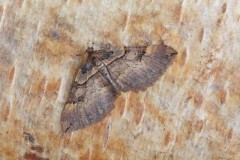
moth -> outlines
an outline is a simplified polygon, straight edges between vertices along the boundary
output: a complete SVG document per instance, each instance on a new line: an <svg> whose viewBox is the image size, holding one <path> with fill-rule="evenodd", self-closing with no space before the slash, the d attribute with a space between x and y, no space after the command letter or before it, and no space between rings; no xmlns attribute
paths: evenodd
<svg viewBox="0 0 240 160"><path fill-rule="evenodd" d="M111 111L114 107L114 101L121 92L125 92L132 91L136 92L145 90L160 78L176 57L177 53L174 49L163 44L158 45L144 46L132 46L124 47L124 49L112 48L109 44L99 50L94 50L94 47L89 47L86 51L88 57L86 62L79 70L70 90L68 99L61 116L61 126L64 133L80 129L96 123L105 118Z"/></svg>

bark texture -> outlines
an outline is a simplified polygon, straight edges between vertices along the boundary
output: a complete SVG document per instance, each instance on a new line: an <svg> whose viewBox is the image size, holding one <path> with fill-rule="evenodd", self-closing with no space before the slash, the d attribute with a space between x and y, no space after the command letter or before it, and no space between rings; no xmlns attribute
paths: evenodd
<svg viewBox="0 0 240 160"><path fill-rule="evenodd" d="M240 27L240 2L236 0L229 1L225 0L194 0L122 0L116 1L108 0L0 0L0 133L0 159L23 159L27 160L44 159L74 160L83 159L127 159L131 160L158 159L190 160L215 159L239 159L240 155ZM94 43L97 47L104 43L110 43L118 47L151 44L158 44L162 42L176 50L178 54L174 62L157 82L145 91L136 93L132 92L122 93L115 101L115 107L109 115L101 122L68 134L61 134L60 118L73 80L80 66L86 61L85 50Z"/></svg>

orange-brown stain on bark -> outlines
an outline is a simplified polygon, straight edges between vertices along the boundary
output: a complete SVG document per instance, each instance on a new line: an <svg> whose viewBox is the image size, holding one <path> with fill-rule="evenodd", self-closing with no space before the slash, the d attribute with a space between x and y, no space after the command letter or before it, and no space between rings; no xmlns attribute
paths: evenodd
<svg viewBox="0 0 240 160"><path fill-rule="evenodd" d="M41 157L34 153L25 153L23 158L25 159L23 160L48 160L50 159Z"/></svg>
<svg viewBox="0 0 240 160"><path fill-rule="evenodd" d="M99 159L105 159L103 158L107 155L104 155L103 151L102 153L102 146L99 144L95 144L94 146L93 144L93 149L90 154L89 157L89 159L94 159L92 160Z"/></svg>
<svg viewBox="0 0 240 160"><path fill-rule="evenodd" d="M186 122L185 120L184 127L182 134L183 132L183 140L182 138L183 141L188 140L192 138L193 130L193 126L192 128L193 122L188 120Z"/></svg>
<svg viewBox="0 0 240 160"><path fill-rule="evenodd" d="M1 104L5 104L3 105L1 105L0 120L1 121L7 121L8 119L9 114L10 110L10 104L4 96L2 99L2 100Z"/></svg>
<svg viewBox="0 0 240 160"><path fill-rule="evenodd" d="M34 152L42 153L44 151L43 147L42 147L38 145L34 146L31 146L31 150L36 151Z"/></svg>
<svg viewBox="0 0 240 160"><path fill-rule="evenodd" d="M183 141L183 137L182 133L178 133L176 137L176 141L175 144L177 145L181 145Z"/></svg>
<svg viewBox="0 0 240 160"><path fill-rule="evenodd" d="M45 37L40 41L38 41L35 47L35 51L39 54L41 54L38 56L45 55L49 57L54 56L55 56L55 58L60 55L62 56L66 56L70 54L76 54L81 48L72 40L70 36L65 33L64 31L55 29L56 30L47 29L49 30L45 30L42 32L42 36Z"/></svg>
<svg viewBox="0 0 240 160"><path fill-rule="evenodd" d="M179 22L181 17L182 12L183 12L182 8L182 4L179 3L179 4L174 5L169 7L169 8L172 12L174 16L173 15L175 22Z"/></svg>
<svg viewBox="0 0 240 160"><path fill-rule="evenodd" d="M12 81L15 73L15 67L12 67L12 68L9 73L9 80Z"/></svg>
<svg viewBox="0 0 240 160"><path fill-rule="evenodd" d="M186 50L185 48L181 54L181 58L179 62L179 64L182 68L183 67L186 61L187 55Z"/></svg>
<svg viewBox="0 0 240 160"><path fill-rule="evenodd" d="M222 87L216 95L218 98L220 102L220 104L224 104L226 100L227 94L226 89L225 91Z"/></svg>
<svg viewBox="0 0 240 160"><path fill-rule="evenodd" d="M200 107L201 107L201 106L203 102L203 97L201 93L196 93L196 95L194 97L194 103L197 108Z"/></svg>
<svg viewBox="0 0 240 160"><path fill-rule="evenodd" d="M231 128L232 129L228 129L227 134L227 138L230 139L232 138L233 134L233 129Z"/></svg>
<svg viewBox="0 0 240 160"><path fill-rule="evenodd" d="M128 25L128 18L131 18L127 16L130 16L126 13L120 18L119 23L120 28L121 26L122 31L126 30Z"/></svg>
<svg viewBox="0 0 240 160"><path fill-rule="evenodd" d="M35 103L39 104L40 100L41 101L44 94L46 82L46 77L38 71L35 71L31 76L33 77L33 81L31 85L30 85L28 90L27 93L29 95L29 99L28 103L30 104L31 103ZM36 101L33 101L34 100Z"/></svg>
<svg viewBox="0 0 240 160"><path fill-rule="evenodd" d="M128 153L130 148L127 146L126 145L124 142L124 140L117 137L115 137L115 138L108 142L107 149L110 149L112 153L113 151L115 154L116 155L121 155L121 157L123 157L123 160L126 155L127 155L127 151Z"/></svg>
<svg viewBox="0 0 240 160"><path fill-rule="evenodd" d="M18 5L18 7L22 8L21 7L23 3L25 1L23 0L16 0Z"/></svg>
<svg viewBox="0 0 240 160"><path fill-rule="evenodd" d="M220 26L223 20L221 16L220 18L218 18L216 23L218 27L219 26Z"/></svg>
<svg viewBox="0 0 240 160"><path fill-rule="evenodd" d="M120 95L116 100L114 104L115 104L115 107L113 111L112 110L113 117L118 117L120 116L115 116L115 114L122 116L124 112L126 105L126 100L124 96L122 95Z"/></svg>
<svg viewBox="0 0 240 160"><path fill-rule="evenodd" d="M160 108L158 108L149 101L147 99L145 102L144 100L145 106L147 106L145 111L148 112L149 112L150 116L151 114L152 119L157 120L157 121L162 123L163 125L167 120L167 119L165 115L163 114L165 113L162 113Z"/></svg>
<svg viewBox="0 0 240 160"><path fill-rule="evenodd" d="M2 18L3 8L0 4L0 22Z"/></svg>
<svg viewBox="0 0 240 160"><path fill-rule="evenodd" d="M225 2L222 7L222 13L224 14L225 13L227 8L227 4Z"/></svg>
<svg viewBox="0 0 240 160"><path fill-rule="evenodd" d="M217 104L213 101L207 101L205 102L204 103L204 111L208 112L208 114L212 115L216 115L220 109L219 105Z"/></svg>
<svg viewBox="0 0 240 160"><path fill-rule="evenodd" d="M225 123L223 118L216 115L209 115L208 120L210 123L207 124L209 125L205 125L206 130L213 130L218 133L221 137L225 137L226 138L231 137L232 132L230 128L230 131L229 128L228 128L226 123Z"/></svg>
<svg viewBox="0 0 240 160"><path fill-rule="evenodd" d="M52 99L56 99L58 94L59 89L61 84L61 80L60 78L56 80L54 79L48 80L48 83L46 87L45 94L46 97L52 97Z"/></svg>
<svg viewBox="0 0 240 160"><path fill-rule="evenodd" d="M62 136L61 134L57 132L52 132L51 130L47 136L43 135L37 135L35 136L39 137L39 141L43 142L42 143L43 148L44 152L51 151L52 148L56 148L62 144L62 141L61 141L63 137ZM49 139L52 139L50 142ZM49 129L51 127L50 125ZM43 139L40 139L41 138Z"/></svg>
<svg viewBox="0 0 240 160"><path fill-rule="evenodd" d="M66 18L62 17L60 17L57 13L57 8L51 8L50 6L49 14L50 12L50 16L43 24L49 27L43 30L42 30L39 37L42 37L38 39L34 49L35 55L34 53L34 58L38 59L43 59L43 57L47 58L46 60L51 62L48 63L54 63L59 58L67 57L70 55L77 55L83 48L75 41L72 38L76 30L74 26L70 24Z"/></svg>
<svg viewBox="0 0 240 160"><path fill-rule="evenodd" d="M133 121L137 124L139 124L142 118L144 109L143 104L142 106L141 101L139 95L140 94L135 93L131 93L131 95L129 99L129 111L133 113Z"/></svg>
<svg viewBox="0 0 240 160"><path fill-rule="evenodd" d="M199 40L201 44L202 41L205 33L205 29L203 28L202 27L199 33Z"/></svg>
<svg viewBox="0 0 240 160"><path fill-rule="evenodd" d="M82 157L79 157L83 160L89 160L90 158L90 150L88 149L86 153L84 153Z"/></svg>
<svg viewBox="0 0 240 160"><path fill-rule="evenodd" d="M172 139L172 135L170 131L167 131L164 137L164 142L162 143L166 146L170 143Z"/></svg>
<svg viewBox="0 0 240 160"><path fill-rule="evenodd" d="M203 120L197 120L194 125L194 127L197 132L201 132L203 128Z"/></svg>
<svg viewBox="0 0 240 160"><path fill-rule="evenodd" d="M196 91L193 89L191 89L188 94L188 98L189 97L193 98L193 103L196 108L200 108L202 106L204 99L201 93Z"/></svg>
<svg viewBox="0 0 240 160"><path fill-rule="evenodd" d="M38 97L42 97L44 92L45 87L44 89L46 82L46 77L45 76L43 77L36 82L37 83L32 86L33 87L33 91L38 95L40 96Z"/></svg>
<svg viewBox="0 0 240 160"><path fill-rule="evenodd" d="M240 76L232 76L232 78L230 80L229 92L229 96L238 96L240 99Z"/></svg>

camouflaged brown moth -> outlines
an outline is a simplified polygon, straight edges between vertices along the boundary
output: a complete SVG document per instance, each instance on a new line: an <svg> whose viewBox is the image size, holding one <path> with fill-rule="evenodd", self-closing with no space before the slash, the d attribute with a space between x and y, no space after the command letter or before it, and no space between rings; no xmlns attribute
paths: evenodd
<svg viewBox="0 0 240 160"><path fill-rule="evenodd" d="M114 102L119 93L131 91L137 92L146 90L150 86L159 79L174 60L177 54L175 50L163 44L152 46L150 51L147 50L149 46L136 46L124 47L124 49L112 49L111 46L104 47L99 50L95 50L90 46L86 51L88 58L86 62L79 70L74 82L71 87L67 103L61 115L61 124L63 132L70 132L78 129L83 128L100 121L109 114L114 107Z"/></svg>

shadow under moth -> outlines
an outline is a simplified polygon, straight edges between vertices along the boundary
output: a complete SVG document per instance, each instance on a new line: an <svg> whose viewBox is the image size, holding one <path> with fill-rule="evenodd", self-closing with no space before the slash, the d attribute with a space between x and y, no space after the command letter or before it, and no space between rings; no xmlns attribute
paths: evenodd
<svg viewBox="0 0 240 160"><path fill-rule="evenodd" d="M64 133L84 128L100 121L109 114L114 107L114 102L117 96L122 92L135 91L133 92L144 91L162 76L165 71L173 61L177 54L175 50L163 44L159 45L143 46L133 46L125 47L122 50L113 48L109 45L104 46L99 50L95 50L90 46L86 51L88 56L87 61L79 70L74 82L71 87L68 100L61 116L61 126Z"/></svg>

